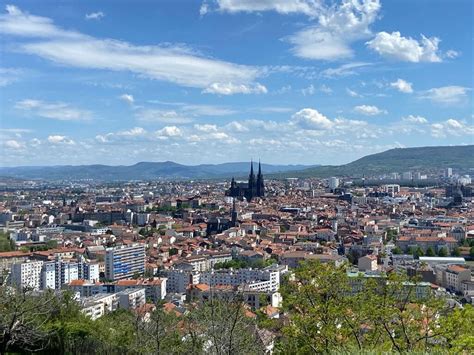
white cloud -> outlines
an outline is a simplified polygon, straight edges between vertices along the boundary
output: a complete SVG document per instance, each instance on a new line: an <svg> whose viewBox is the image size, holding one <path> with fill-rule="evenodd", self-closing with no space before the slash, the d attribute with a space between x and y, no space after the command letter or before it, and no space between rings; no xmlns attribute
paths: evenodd
<svg viewBox="0 0 474 355"><path fill-rule="evenodd" d="M133 104L134 103L134 99L133 95L129 94L122 94L122 95L118 97L123 101L129 104Z"/></svg>
<svg viewBox="0 0 474 355"><path fill-rule="evenodd" d="M207 13L212 9L222 12L234 13L239 12L254 12L273 11L283 14L304 14L317 23L306 27L285 39L293 45L292 51L295 55L307 59L334 60L353 56L353 50L349 47L351 43L365 38L371 34L369 27L375 20L381 7L379 0L344 0L338 5L331 3L326 5L323 1L311 0L216 0L214 1L204 1L200 11L201 15Z"/></svg>
<svg viewBox="0 0 474 355"><path fill-rule="evenodd" d="M263 112L278 113L284 113L293 111L293 108L287 107L261 107L263 108L259 108L259 111Z"/></svg>
<svg viewBox="0 0 474 355"><path fill-rule="evenodd" d="M345 0L338 6L321 6L318 12L318 24L311 26L305 28L295 34L288 37L287 39L293 46L292 50L295 55L306 59L327 60L333 60L351 57L353 56L353 51L350 47L351 43L368 37L371 33L369 27L376 19L381 6L379 0L371 0L353 1Z"/></svg>
<svg viewBox="0 0 474 355"><path fill-rule="evenodd" d="M74 141L70 139L65 136L59 135L49 135L47 139L48 142L54 144L63 144L74 145L75 143Z"/></svg>
<svg viewBox="0 0 474 355"><path fill-rule="evenodd" d="M362 97L362 95L361 95L355 91L350 89L351 88L346 88L346 91L349 96L354 97Z"/></svg>
<svg viewBox="0 0 474 355"><path fill-rule="evenodd" d="M434 102L444 104L455 104L460 103L467 98L467 93L470 89L465 87L457 86L447 86L443 87L433 88L423 92L419 96L424 99L428 99Z"/></svg>
<svg viewBox="0 0 474 355"><path fill-rule="evenodd" d="M409 115L407 116L402 118L402 120L406 122L420 124L424 124L428 123L428 120L421 116Z"/></svg>
<svg viewBox="0 0 474 355"><path fill-rule="evenodd" d="M93 12L85 15L85 19L88 20L98 20L102 19L105 15L102 11L97 11L99 12Z"/></svg>
<svg viewBox="0 0 474 355"><path fill-rule="evenodd" d="M16 140L8 140L4 142L5 147L16 150L22 149L24 148L24 144Z"/></svg>
<svg viewBox="0 0 474 355"><path fill-rule="evenodd" d="M333 122L325 116L316 110L310 108L306 108L299 111L292 116L292 121L304 129L315 130L325 130L331 128L333 124Z"/></svg>
<svg viewBox="0 0 474 355"><path fill-rule="evenodd" d="M446 50L445 56L448 58L452 59L456 58L461 54L457 51L453 50L448 50L447 52Z"/></svg>
<svg viewBox="0 0 474 355"><path fill-rule="evenodd" d="M0 14L0 32L4 36L18 36L26 38L18 46L18 50L30 54L36 55L54 62L74 67L130 72L138 74L144 77L171 82L181 86L204 89L211 93L215 92L221 94L244 93L266 93L266 88L262 85L255 82L256 78L264 74L262 69L249 66L241 65L205 57L188 48L181 45L172 45L138 46L123 41L96 38L78 32L65 30L55 25L51 19L32 15L23 12L15 6L8 6L6 14Z"/></svg>
<svg viewBox="0 0 474 355"><path fill-rule="evenodd" d="M322 84L319 88L320 91L324 93L329 94L333 93L333 90L331 88L324 84Z"/></svg>
<svg viewBox="0 0 474 355"><path fill-rule="evenodd" d="M264 94L268 92L265 86L258 83L252 85L244 84L235 84L231 82L223 83L215 82L210 85L201 92L207 93L223 95L244 94Z"/></svg>
<svg viewBox="0 0 474 355"><path fill-rule="evenodd" d="M240 12L253 12L274 11L283 14L304 14L311 17L316 16L321 6L318 1L310 0L216 0L214 1L204 1L200 9L200 14L204 15L210 11L215 10L223 12L235 13Z"/></svg>
<svg viewBox="0 0 474 355"><path fill-rule="evenodd" d="M314 95L315 91L315 88L313 84L311 84L311 85L307 87L302 89L301 92L304 95L302 96L307 96Z"/></svg>
<svg viewBox="0 0 474 355"><path fill-rule="evenodd" d="M390 33L384 32L379 32L372 40L367 42L368 47L372 49L381 55L388 58L398 60L412 62L442 62L438 52L438 46L440 41L437 37L428 38L422 35L420 41L409 37L405 37L401 36L400 32L394 32Z"/></svg>
<svg viewBox="0 0 474 355"><path fill-rule="evenodd" d="M144 122L156 122L168 124L183 124L187 123L192 122L192 119L181 114L174 110L149 109L142 109L136 112L135 116L139 121Z"/></svg>
<svg viewBox="0 0 474 355"><path fill-rule="evenodd" d="M84 110L73 107L69 104L61 102L45 102L40 100L30 99L27 99L16 102L15 107L16 109L21 110L35 116L62 121L80 121L89 120L92 118L92 114L89 110Z"/></svg>
<svg viewBox="0 0 474 355"><path fill-rule="evenodd" d="M218 130L216 125L210 124L195 124L194 127L197 130L203 132L208 132L206 133L213 132L217 132Z"/></svg>
<svg viewBox="0 0 474 355"><path fill-rule="evenodd" d="M321 72L321 76L329 78L341 77L358 74L357 73L357 69L372 65L372 63L360 62L355 62L351 63L347 63L335 68L330 68L326 69Z"/></svg>
<svg viewBox="0 0 474 355"><path fill-rule="evenodd" d="M390 86L397 89L399 91L403 93L411 93L413 92L412 83L411 83L399 78L397 81L390 83Z"/></svg>
<svg viewBox="0 0 474 355"><path fill-rule="evenodd" d="M245 125L240 122L236 121L232 121L225 126L225 130L226 129L233 132L240 132L240 133L244 132L248 132L250 130Z"/></svg>
<svg viewBox="0 0 474 355"><path fill-rule="evenodd" d="M360 105L355 107L354 106L354 111L361 114L369 116L373 116L382 114L386 114L388 112L385 110L379 109L378 107L371 105Z"/></svg>
<svg viewBox="0 0 474 355"><path fill-rule="evenodd" d="M117 135L119 136L134 137L143 136L147 133L145 129L141 127L135 127L129 130L126 130L118 132Z"/></svg>
<svg viewBox="0 0 474 355"><path fill-rule="evenodd" d="M181 129L176 126L165 126L165 127L155 132L158 137L179 137L183 134L182 133Z"/></svg>
<svg viewBox="0 0 474 355"><path fill-rule="evenodd" d="M459 136L466 135L470 136L474 135L474 125L469 125L462 121L451 118L443 122L435 123L431 125L431 135L436 138L443 138L449 135L454 136Z"/></svg>
<svg viewBox="0 0 474 355"><path fill-rule="evenodd" d="M0 68L0 87L4 87L13 83L19 80L23 73L23 71L19 69L15 68Z"/></svg>

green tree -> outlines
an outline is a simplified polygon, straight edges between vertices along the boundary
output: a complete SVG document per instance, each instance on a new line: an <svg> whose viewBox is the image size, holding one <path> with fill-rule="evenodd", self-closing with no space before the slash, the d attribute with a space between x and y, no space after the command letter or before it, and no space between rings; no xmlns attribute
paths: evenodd
<svg viewBox="0 0 474 355"><path fill-rule="evenodd" d="M418 246L414 252L413 254L418 260L419 258L419 257L424 255L424 253L422 249L420 249L422 248Z"/></svg>
<svg viewBox="0 0 474 355"><path fill-rule="evenodd" d="M403 252L400 247L396 246L392 251L392 254L397 255L402 254Z"/></svg>
<svg viewBox="0 0 474 355"><path fill-rule="evenodd" d="M470 248L470 257L473 258L474 258L474 246Z"/></svg>
<svg viewBox="0 0 474 355"><path fill-rule="evenodd" d="M448 256L448 253L446 248L445 247L441 247L438 251L438 253L437 253L439 257L444 257Z"/></svg>
<svg viewBox="0 0 474 355"><path fill-rule="evenodd" d="M432 246L428 247L426 252L426 256L432 257L435 256L435 253L432 247L430 247Z"/></svg>
<svg viewBox="0 0 474 355"><path fill-rule="evenodd" d="M451 253L451 255L455 257L459 257L461 255L460 250L458 247L457 247L453 248L453 249Z"/></svg>

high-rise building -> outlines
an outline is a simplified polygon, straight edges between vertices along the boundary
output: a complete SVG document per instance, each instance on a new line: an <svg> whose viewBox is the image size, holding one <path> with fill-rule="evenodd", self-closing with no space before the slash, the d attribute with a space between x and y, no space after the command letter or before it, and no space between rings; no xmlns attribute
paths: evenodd
<svg viewBox="0 0 474 355"><path fill-rule="evenodd" d="M56 260L56 289L61 289L62 285L71 283L71 281L79 279L79 264L76 262L66 261L60 260Z"/></svg>
<svg viewBox="0 0 474 355"><path fill-rule="evenodd" d="M55 262L45 262L43 265L41 273L41 289L56 289L56 266Z"/></svg>
<svg viewBox="0 0 474 355"><path fill-rule="evenodd" d="M339 179L336 177L331 177L329 180L328 184L330 189L333 190L339 187Z"/></svg>
<svg viewBox="0 0 474 355"><path fill-rule="evenodd" d="M39 290L41 286L41 273L43 262L41 261L29 261L31 262L13 264L11 268L11 284L16 287L22 289L27 288L35 290Z"/></svg>
<svg viewBox="0 0 474 355"><path fill-rule="evenodd" d="M446 177L452 177L452 168L447 168L446 171Z"/></svg>
<svg viewBox="0 0 474 355"><path fill-rule="evenodd" d="M118 280L132 277L137 274L140 275L144 273L145 269L145 245L134 244L133 245L116 247L106 249L105 265L106 269L105 275L108 280Z"/></svg>

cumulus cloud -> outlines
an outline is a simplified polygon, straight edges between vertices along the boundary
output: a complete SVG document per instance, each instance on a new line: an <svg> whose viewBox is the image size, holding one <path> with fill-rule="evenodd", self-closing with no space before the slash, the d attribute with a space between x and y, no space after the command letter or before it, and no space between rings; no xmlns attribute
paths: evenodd
<svg viewBox="0 0 474 355"><path fill-rule="evenodd" d="M203 93L207 93L223 95L244 94L264 94L268 92L266 87L258 83L252 85L242 84L235 84L231 82L223 83L216 82L213 83L202 91Z"/></svg>
<svg viewBox="0 0 474 355"><path fill-rule="evenodd" d="M4 142L4 146L7 148L9 148L15 150L23 149L24 148L24 144L16 140L8 140Z"/></svg>
<svg viewBox="0 0 474 355"><path fill-rule="evenodd" d="M143 136L147 133L145 129L141 127L135 127L128 130L126 130L118 132L117 135L119 136L134 137Z"/></svg>
<svg viewBox="0 0 474 355"><path fill-rule="evenodd" d="M200 14L204 15L211 11L217 11L233 13L242 12L255 12L274 11L283 14L304 14L312 17L317 15L320 5L317 1L311 0L230 0L217 0L211 1L204 1L200 9Z"/></svg>
<svg viewBox="0 0 474 355"><path fill-rule="evenodd" d="M197 130L203 132L217 132L217 126L212 124L195 124L194 127Z"/></svg>
<svg viewBox="0 0 474 355"><path fill-rule="evenodd" d="M176 126L165 126L165 127L155 132L158 137L179 137L183 134L182 133L181 129Z"/></svg>
<svg viewBox="0 0 474 355"><path fill-rule="evenodd" d="M327 60L334 60L353 56L353 51L351 47L351 43L368 37L371 33L369 26L376 20L379 11L381 7L379 0L371 0L353 1L345 0L338 6L321 7L318 11L317 20L318 24L309 26L290 36L287 39L293 46L292 50L295 55L306 59Z"/></svg>
<svg viewBox="0 0 474 355"><path fill-rule="evenodd" d="M133 104L134 103L134 99L133 95L129 94L122 94L122 95L118 97L123 101L129 104Z"/></svg>
<svg viewBox="0 0 474 355"><path fill-rule="evenodd" d="M386 110L380 109L378 107L371 105L360 105L354 107L354 111L361 114L369 116L373 116L382 114L386 114L387 112Z"/></svg>
<svg viewBox="0 0 474 355"><path fill-rule="evenodd" d="M442 61L438 52L438 47L440 40L436 37L429 38L422 35L420 41L417 40L410 37L402 37L399 31L390 33L384 32L380 32L371 40L367 42L368 47L384 57L397 60L411 62L440 62Z"/></svg>
<svg viewBox="0 0 474 355"><path fill-rule="evenodd" d="M24 111L33 116L37 116L45 118L63 121L83 121L92 119L92 113L89 111L76 108L67 103L59 102L49 102L33 99L27 99L16 102L15 107L16 109Z"/></svg>
<svg viewBox="0 0 474 355"><path fill-rule="evenodd" d="M433 88L423 92L420 94L420 98L427 99L437 103L446 104L456 104L461 102L467 99L467 94L470 89L465 87L457 86L446 86L444 87Z"/></svg>
<svg viewBox="0 0 474 355"><path fill-rule="evenodd" d="M313 84L312 84L307 87L302 89L301 92L303 96L307 96L314 95L314 94L316 90Z"/></svg>
<svg viewBox="0 0 474 355"><path fill-rule="evenodd" d="M413 92L412 83L411 83L399 78L394 82L390 83L390 85L393 89L394 88L403 93L411 93Z"/></svg>
<svg viewBox="0 0 474 355"><path fill-rule="evenodd" d="M450 135L453 136L470 135L474 135L474 126L465 123L465 122L452 118L445 121L432 124L431 127L431 135L436 138L443 138Z"/></svg>
<svg viewBox="0 0 474 355"><path fill-rule="evenodd" d="M170 82L181 86L204 89L211 93L216 93L229 95L233 93L259 93L266 92L266 88L262 85L255 82L256 78L264 74L264 70L260 68L236 64L206 57L185 46L168 44L147 46L143 45L135 45L127 42L110 39L101 39L86 35L76 31L69 31L55 25L51 19L25 13L15 6L8 5L6 14L0 14L0 33L4 36L23 37L23 41L19 45L17 49L24 53L35 55L59 64L80 68L101 69L106 70L132 72L148 78Z"/></svg>
<svg viewBox="0 0 474 355"><path fill-rule="evenodd" d="M98 20L102 19L105 15L102 11L97 11L99 12L93 12L85 15L85 19L88 20Z"/></svg>
<svg viewBox="0 0 474 355"><path fill-rule="evenodd" d="M299 125L302 129L319 130L325 130L331 128L333 124L333 122L325 116L318 111L314 109L309 108L305 108L293 114L292 119L293 123Z"/></svg>
<svg viewBox="0 0 474 355"><path fill-rule="evenodd" d="M74 145L75 143L74 141L65 136L59 135L50 135L49 137L48 135L47 141L52 144L63 144Z"/></svg>
<svg viewBox="0 0 474 355"><path fill-rule="evenodd" d="M293 45L292 51L295 55L306 59L327 60L332 60L351 57L353 52L350 46L353 42L366 38L372 34L369 27L376 19L381 6L379 0L362 0L358 1L344 0L339 4L335 5L334 3L326 4L322 1L308 0L217 0L213 1L204 1L200 11L201 15L214 11L233 13L242 12L253 12L274 11L281 14L303 14L309 17L313 24L306 27L294 34L283 39Z"/></svg>
<svg viewBox="0 0 474 355"><path fill-rule="evenodd" d="M421 116L409 115L407 116L402 118L402 121L411 123L420 124L424 124L428 123L428 120Z"/></svg>

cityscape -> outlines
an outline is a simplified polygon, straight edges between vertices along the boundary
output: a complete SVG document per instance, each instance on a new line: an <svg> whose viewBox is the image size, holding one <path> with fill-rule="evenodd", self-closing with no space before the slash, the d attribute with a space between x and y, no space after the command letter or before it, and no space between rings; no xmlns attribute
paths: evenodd
<svg viewBox="0 0 474 355"><path fill-rule="evenodd" d="M21 1L1 5L0 123L0 354L326 354L409 353L472 354L474 350L474 136L472 45L474 4L470 1L319 0L85 1Z"/></svg>

